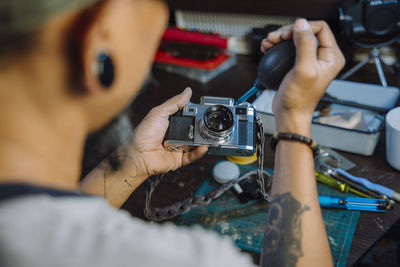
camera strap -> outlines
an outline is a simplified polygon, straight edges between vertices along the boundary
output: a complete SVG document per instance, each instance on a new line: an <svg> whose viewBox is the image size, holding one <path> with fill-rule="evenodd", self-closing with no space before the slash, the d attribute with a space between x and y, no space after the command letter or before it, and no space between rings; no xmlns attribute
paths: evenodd
<svg viewBox="0 0 400 267"><path fill-rule="evenodd" d="M159 185L165 174L158 175L150 178L146 181L145 194L145 201L144 214L147 219L154 221L161 221L173 218L190 210L195 207L208 205L211 201L219 197L235 185L247 179L256 179L259 187L258 191L260 198L269 203L270 199L269 193L272 183L272 177L267 172L263 170L264 158L264 148L265 138L262 123L259 117L257 117L256 124L257 153L258 165L258 169L255 171L251 171L241 176L226 183L220 185L215 189L203 195L189 197L184 200L162 208L154 208L150 207L152 195L158 185Z"/></svg>
<svg viewBox="0 0 400 267"><path fill-rule="evenodd" d="M266 192L266 188L270 189L272 185L272 176L268 175L268 183L266 187L264 176L263 174L264 156L264 150L265 138L263 126L260 117L257 117L256 123L256 127L257 149L257 157L258 163L257 176L257 180L256 180L259 186L258 191L258 192L264 201L268 202L270 201L270 197L268 193Z"/></svg>

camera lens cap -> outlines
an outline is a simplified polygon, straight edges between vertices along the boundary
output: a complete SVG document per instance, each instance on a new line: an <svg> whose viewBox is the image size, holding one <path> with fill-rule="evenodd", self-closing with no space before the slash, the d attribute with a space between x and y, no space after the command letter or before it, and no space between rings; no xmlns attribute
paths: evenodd
<svg viewBox="0 0 400 267"><path fill-rule="evenodd" d="M215 180L219 183L225 183L237 178L240 176L240 172L239 168L235 163L228 161L221 161L214 166L213 171L213 176Z"/></svg>

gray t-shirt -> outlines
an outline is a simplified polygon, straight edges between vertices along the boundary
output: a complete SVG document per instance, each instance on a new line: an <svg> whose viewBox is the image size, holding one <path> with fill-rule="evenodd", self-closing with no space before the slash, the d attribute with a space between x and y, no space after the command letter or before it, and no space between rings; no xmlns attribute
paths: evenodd
<svg viewBox="0 0 400 267"><path fill-rule="evenodd" d="M159 224L149 223L132 217L126 211L114 209L103 198L80 196L81 197L67 196L57 197L37 194L17 197L0 202L0 267L12 267L82 266L87 267L94 266L98 267L105 266L172 266L176 267L217 266L254 266L250 257L238 251L230 240L226 238L222 238L215 233L203 230L200 226L189 228L178 227L170 223Z"/></svg>

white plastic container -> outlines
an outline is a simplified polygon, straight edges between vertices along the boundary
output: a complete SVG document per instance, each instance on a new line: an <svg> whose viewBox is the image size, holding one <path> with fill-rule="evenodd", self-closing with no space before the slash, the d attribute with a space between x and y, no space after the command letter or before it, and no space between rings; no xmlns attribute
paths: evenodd
<svg viewBox="0 0 400 267"><path fill-rule="evenodd" d="M314 122L311 127L311 133L312 137L318 144L344 151L368 156L372 155L378 142L381 131L384 125L384 116L377 115L372 118L370 123L372 126L364 130L360 130L350 129ZM327 91L330 95L346 101L350 101L387 110L393 108L399 98L400 92L398 88L392 87L384 87L377 85L338 80L334 80L329 87ZM274 91L263 91L253 103L263 123L265 134L271 134L276 130L275 125L275 120L271 108Z"/></svg>
<svg viewBox="0 0 400 267"><path fill-rule="evenodd" d="M386 157L389 164L395 169L400 170L400 107L392 109L387 115L386 120Z"/></svg>

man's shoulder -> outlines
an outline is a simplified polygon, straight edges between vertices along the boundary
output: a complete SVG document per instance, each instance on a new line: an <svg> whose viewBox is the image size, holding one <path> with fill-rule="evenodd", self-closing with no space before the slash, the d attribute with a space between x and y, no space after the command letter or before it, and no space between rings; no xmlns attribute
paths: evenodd
<svg viewBox="0 0 400 267"><path fill-rule="evenodd" d="M13 220L15 224L21 223L24 224L28 222L32 223L46 221L51 218L54 225L57 221L78 222L83 222L91 218L102 217L109 213L128 215L112 207L104 199L100 197L81 194L79 192L65 191L49 188L37 186L21 184L0 185L0 222L9 222Z"/></svg>
<svg viewBox="0 0 400 267"><path fill-rule="evenodd" d="M227 264L231 266L248 266L252 264L249 258L238 254L230 240L222 239L214 233L204 230L199 227L189 228L179 228L171 223L160 224L151 224L131 216L128 212L111 207L105 200L99 197L57 197L45 195L37 195L17 198L0 203L0 243L7 244L7 249L0 252L0 257L5 256L9 259L22 262L21 266L52 266L65 258L65 266L129 266L133 263L137 266L219 266ZM69 253L74 253L73 257L68 257ZM17 255L26 255L24 258ZM15 258L9 257L14 254Z"/></svg>
<svg viewBox="0 0 400 267"><path fill-rule="evenodd" d="M41 230L49 231L54 228L60 229L62 227L83 227L87 225L105 223L111 221L116 220L135 221L128 212L122 210L118 210L110 206L103 198L92 196L52 196L44 194L40 195L30 195L14 198L0 202L0 224L7 225L14 228L18 227L31 228L37 227ZM91 231L96 229L92 226Z"/></svg>

